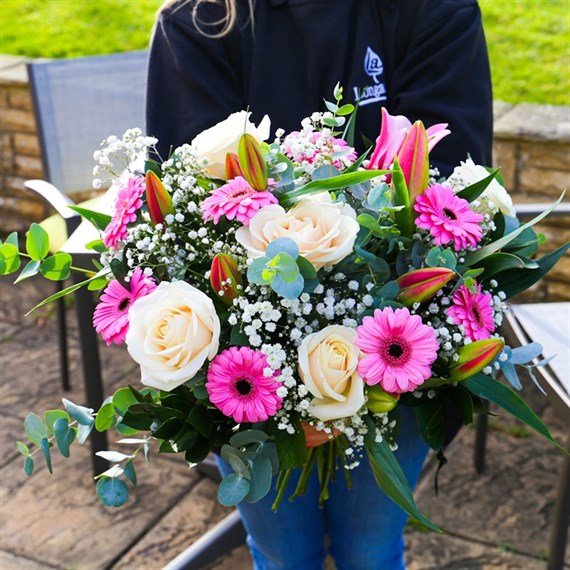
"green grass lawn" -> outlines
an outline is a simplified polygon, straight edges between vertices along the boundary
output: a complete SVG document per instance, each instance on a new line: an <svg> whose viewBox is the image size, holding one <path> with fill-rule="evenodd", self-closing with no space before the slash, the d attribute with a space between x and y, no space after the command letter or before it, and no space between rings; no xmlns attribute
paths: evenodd
<svg viewBox="0 0 570 570"><path fill-rule="evenodd" d="M480 0L491 61L495 98L514 103L527 102L570 105L570 0ZM163 0L0 0L0 53L52 58L109 53L147 47L156 11Z"/></svg>

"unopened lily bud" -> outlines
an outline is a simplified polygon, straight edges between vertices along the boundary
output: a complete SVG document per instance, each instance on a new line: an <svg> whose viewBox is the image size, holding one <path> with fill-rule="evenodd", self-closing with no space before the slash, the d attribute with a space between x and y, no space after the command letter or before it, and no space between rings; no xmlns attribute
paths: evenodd
<svg viewBox="0 0 570 570"><path fill-rule="evenodd" d="M237 262L228 254L221 253L214 256L211 267L210 282L213 289L226 304L231 305L234 299L243 294L243 284L242 277L238 269Z"/></svg>
<svg viewBox="0 0 570 570"><path fill-rule="evenodd" d="M455 381L460 381L468 378L479 372L484 368L492 363L502 351L505 345L504 340L495 338L476 341L459 348L457 352L459 356L459 360L450 367L450 380Z"/></svg>
<svg viewBox="0 0 570 570"><path fill-rule="evenodd" d="M368 400L366 405L369 410L374 413L387 413L397 406L400 395L398 394L391 394L385 391L378 385L368 386L367 393Z"/></svg>
<svg viewBox="0 0 570 570"><path fill-rule="evenodd" d="M434 297L437 292L455 276L455 272L451 269L439 267L433 268L425 268L411 271L400 276L396 281L400 288L400 292L398 296L397 300L406 306L411 307L415 303L422 303Z"/></svg>
<svg viewBox="0 0 570 570"><path fill-rule="evenodd" d="M398 157L407 185L412 208L415 201L415 197L420 194L427 188L429 179L429 161L428 138L425 127L421 121L416 121L407 134L398 153Z"/></svg>
<svg viewBox="0 0 570 570"><path fill-rule="evenodd" d="M239 165L244 177L253 189L259 191L266 191L268 179L267 166L264 160L262 150L260 144L252 135L245 133L240 137L238 148Z"/></svg>
<svg viewBox="0 0 570 570"><path fill-rule="evenodd" d="M146 200L149 214L153 225L159 224L164 224L165 216L174 212L172 199L161 180L153 171L149 170L145 174L146 188Z"/></svg>
<svg viewBox="0 0 570 570"><path fill-rule="evenodd" d="M228 181L233 179L239 176L244 176L239 163L238 156L234 153L227 152L226 157L225 165L226 171L226 178Z"/></svg>

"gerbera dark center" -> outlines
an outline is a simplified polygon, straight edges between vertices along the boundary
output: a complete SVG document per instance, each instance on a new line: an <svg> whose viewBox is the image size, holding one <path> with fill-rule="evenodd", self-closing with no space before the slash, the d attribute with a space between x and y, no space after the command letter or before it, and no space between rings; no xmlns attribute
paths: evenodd
<svg viewBox="0 0 570 570"><path fill-rule="evenodd" d="M118 309L121 311L125 311L128 307L130 302L130 298L126 297L122 299L118 306Z"/></svg>
<svg viewBox="0 0 570 570"><path fill-rule="evenodd" d="M382 344L380 350L380 354L383 360L388 364L392 366L403 366L410 359L412 351L408 342L404 339L396 337L391 338L387 338Z"/></svg>
<svg viewBox="0 0 570 570"><path fill-rule="evenodd" d="M252 390L252 386L251 382L247 379L238 379L235 384L235 387L239 394L243 396L247 396L251 391Z"/></svg>
<svg viewBox="0 0 570 570"><path fill-rule="evenodd" d="M233 200L239 200L251 194L250 190L246 188L239 188L237 189L233 189L228 193L227 198Z"/></svg>
<svg viewBox="0 0 570 570"><path fill-rule="evenodd" d="M481 313L478 306L474 305L472 308L472 314L478 326L483 326L483 321Z"/></svg>
<svg viewBox="0 0 570 570"><path fill-rule="evenodd" d="M451 210L447 208L443 208L443 212L445 216L449 219L453 220L457 220L457 217L455 213Z"/></svg>

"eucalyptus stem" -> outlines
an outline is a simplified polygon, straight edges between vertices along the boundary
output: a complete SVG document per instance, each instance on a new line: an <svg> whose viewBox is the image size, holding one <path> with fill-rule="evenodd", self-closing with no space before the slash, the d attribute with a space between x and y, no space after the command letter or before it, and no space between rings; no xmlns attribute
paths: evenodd
<svg viewBox="0 0 570 570"><path fill-rule="evenodd" d="M77 271L83 273L87 275L92 274L94 275L95 273L94 271L70 265L69 269ZM18 251L19 255L22 257L32 260L31 256L28 254ZM40 260L40 262L42 261L44 260Z"/></svg>

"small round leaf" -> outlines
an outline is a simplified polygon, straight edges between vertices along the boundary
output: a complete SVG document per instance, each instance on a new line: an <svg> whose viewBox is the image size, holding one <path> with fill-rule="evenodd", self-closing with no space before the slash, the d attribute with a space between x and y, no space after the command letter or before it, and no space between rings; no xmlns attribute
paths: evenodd
<svg viewBox="0 0 570 570"><path fill-rule="evenodd" d="M221 482L218 488L218 499L221 504L225 506L234 506L241 502L249 492L250 488L250 484L248 480L234 473L229 473Z"/></svg>
<svg viewBox="0 0 570 570"><path fill-rule="evenodd" d="M99 498L104 505L110 507L120 507L128 501L129 491L127 485L120 479L108 477L103 477L97 482L96 491Z"/></svg>

